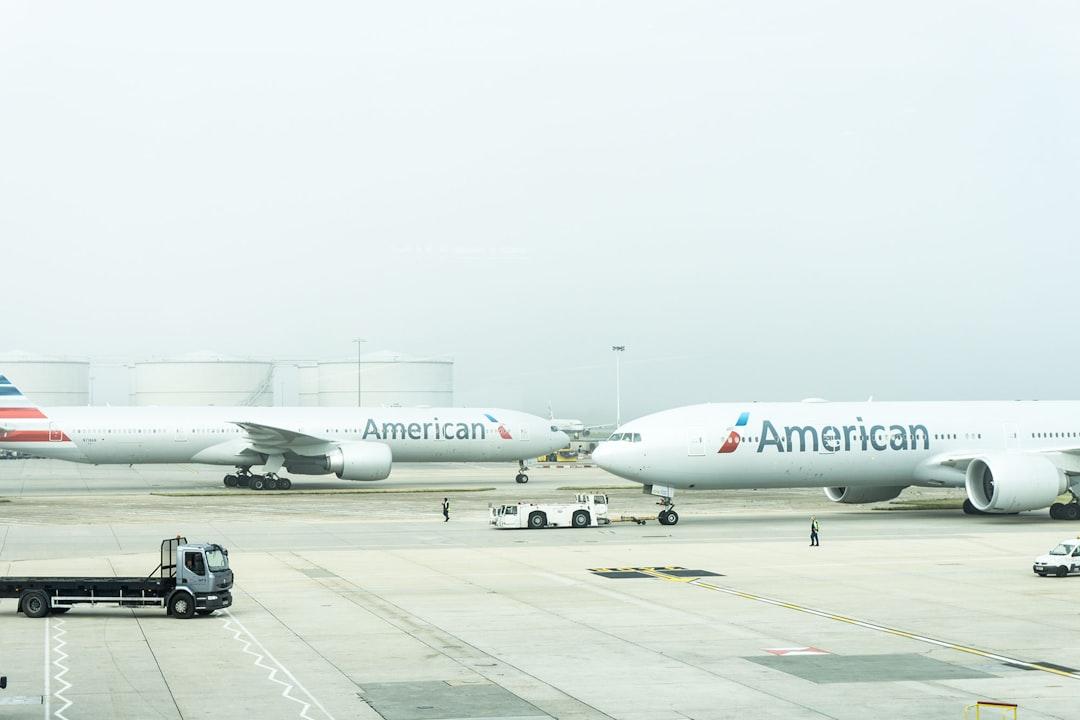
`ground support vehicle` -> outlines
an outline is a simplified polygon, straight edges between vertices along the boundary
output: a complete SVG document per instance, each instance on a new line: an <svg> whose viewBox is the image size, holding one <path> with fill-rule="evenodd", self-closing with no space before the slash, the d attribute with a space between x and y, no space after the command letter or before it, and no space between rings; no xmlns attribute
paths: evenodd
<svg viewBox="0 0 1080 720"><path fill-rule="evenodd" d="M1041 576L1052 575L1063 577L1071 573L1080 573L1080 537L1072 539L1065 539L1047 553L1036 558L1032 568L1035 573Z"/></svg>
<svg viewBox="0 0 1080 720"><path fill-rule="evenodd" d="M608 499L606 495L578 494L574 502L562 503L548 503L520 502L516 504L496 506L490 506L490 524L497 529L527 528L532 529L563 527L585 528L609 524L608 512Z"/></svg>
<svg viewBox="0 0 1080 720"><path fill-rule="evenodd" d="M184 619L207 614L231 606L234 575L229 567L227 550L218 544L190 543L180 536L162 541L160 565L146 577L0 577L0 598L14 598L18 600L17 612L33 618L65 613L76 605L85 604L93 605L108 604L124 607L163 607L171 617Z"/></svg>

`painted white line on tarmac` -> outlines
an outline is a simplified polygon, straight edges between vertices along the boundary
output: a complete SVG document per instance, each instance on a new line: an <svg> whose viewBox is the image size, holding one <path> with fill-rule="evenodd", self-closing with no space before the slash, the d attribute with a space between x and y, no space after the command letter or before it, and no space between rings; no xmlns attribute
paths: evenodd
<svg viewBox="0 0 1080 720"><path fill-rule="evenodd" d="M295 677L288 669L284 667L240 621L227 610L223 613L229 618L222 626L234 634L234 639L243 644L243 652L255 657L255 666L269 671L268 679L272 682L283 686L282 697L301 705L299 716L303 720L317 720L308 713L312 705L318 708L328 720L336 720L325 708ZM302 691L311 701L310 703L292 695L294 685ZM279 670L290 680L292 684L276 678ZM263 660L268 658L276 667L264 664ZM256 652L251 649L254 644L263 654ZM251 640L244 639L243 635Z"/></svg>
<svg viewBox="0 0 1080 720"><path fill-rule="evenodd" d="M58 657L52 662L53 666L61 669L52 677L58 683L62 683L64 687L55 691L54 694L58 702L64 702L63 706L55 711L54 717L64 720L70 720L64 714L73 703L63 694L73 686L62 677L70 671L65 663L69 656L63 649L67 644L63 637L67 633L63 628L65 620L57 620L55 624L55 632L53 633L54 651Z"/></svg>
<svg viewBox="0 0 1080 720"><path fill-rule="evenodd" d="M49 636L52 628L52 620L49 615L45 615L45 693L42 697L42 702L45 707L45 720L49 720L53 717L52 704L53 693L50 689L50 677L52 674L52 670L49 666L49 661L52 660L53 652L53 643Z"/></svg>

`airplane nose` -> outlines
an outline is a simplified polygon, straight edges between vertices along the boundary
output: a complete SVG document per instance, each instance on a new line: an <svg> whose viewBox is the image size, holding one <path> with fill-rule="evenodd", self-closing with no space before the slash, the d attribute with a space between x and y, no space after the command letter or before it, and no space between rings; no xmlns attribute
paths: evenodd
<svg viewBox="0 0 1080 720"><path fill-rule="evenodd" d="M617 460L619 453L618 448L614 447L614 443L608 442L603 442L593 451L592 456L593 461L601 468L606 471L615 474L619 474L620 464Z"/></svg>

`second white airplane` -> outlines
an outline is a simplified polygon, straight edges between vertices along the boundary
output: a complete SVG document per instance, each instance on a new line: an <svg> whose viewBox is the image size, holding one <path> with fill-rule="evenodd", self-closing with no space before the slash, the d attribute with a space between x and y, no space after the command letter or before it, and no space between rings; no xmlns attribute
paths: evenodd
<svg viewBox="0 0 1080 720"><path fill-rule="evenodd" d="M609 472L640 483L661 497L660 523L673 525L679 520L672 503L672 489L710 489L822 487L830 500L841 503L866 503L894 499L908 486L966 488L965 511L970 514L1006 514L1049 507L1054 519L1080 520L1080 402L884 402L838 403L809 401L800 403L706 404L679 408L649 415L623 425L592 453L596 463ZM1068 503L1056 502L1066 492L1072 496Z"/></svg>
<svg viewBox="0 0 1080 720"><path fill-rule="evenodd" d="M225 486L249 486L257 490L290 489L291 481L279 474L282 468L295 475L334 475L344 480L375 481L388 478L393 462L443 462L518 461L517 483L527 482L524 460L565 447L569 437L540 416L500 409L436 408L130 407L73 407L42 409L33 404L5 377L0 374L0 448L42 457L94 464L196 463L237 467L237 472L224 476ZM252 467L262 467L260 475L251 472Z"/></svg>

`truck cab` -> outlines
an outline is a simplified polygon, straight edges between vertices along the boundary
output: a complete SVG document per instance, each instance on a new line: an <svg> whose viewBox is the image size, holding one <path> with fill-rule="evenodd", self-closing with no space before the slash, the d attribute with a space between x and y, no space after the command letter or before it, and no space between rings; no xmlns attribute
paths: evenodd
<svg viewBox="0 0 1080 720"><path fill-rule="evenodd" d="M1064 540L1059 543L1046 554L1037 557L1033 565L1033 572L1044 577L1051 574L1061 578L1071 573L1080 573L1080 537Z"/></svg>
<svg viewBox="0 0 1080 720"><path fill-rule="evenodd" d="M231 589L233 582L233 574L230 568L227 550L219 545L206 543L180 544L176 549L175 567L177 588L186 588L197 596L204 594L208 595Z"/></svg>

